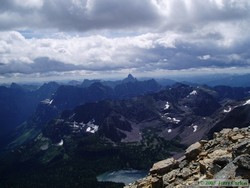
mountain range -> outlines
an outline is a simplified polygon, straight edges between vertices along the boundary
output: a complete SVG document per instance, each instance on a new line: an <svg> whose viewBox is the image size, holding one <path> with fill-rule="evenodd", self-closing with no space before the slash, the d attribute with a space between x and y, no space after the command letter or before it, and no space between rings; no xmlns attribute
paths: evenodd
<svg viewBox="0 0 250 188"><path fill-rule="evenodd" d="M5 130L12 118L17 116L9 113L16 110L23 113L13 126L8 128L9 135L4 137L4 143L0 157L0 174L2 178L0 185L11 187L49 187L53 184L57 187L122 187L122 184L97 182L96 176L101 173L112 170L127 169L149 169L153 163L171 156L177 157L183 154L187 146L205 138L211 138L214 132L229 127L246 127L250 119L250 88L242 87L191 85L176 83L169 86L160 85L154 79L139 81L131 75L124 79L112 82L96 80L84 80L82 84L60 85L56 83L48 83L35 90L28 90L18 85L14 84L9 87L0 87L0 101L4 104L1 108L2 112L7 114L0 120L6 123L1 125L1 129ZM24 109L20 111L15 107L19 105ZM9 105L14 100L16 105ZM28 104L27 100L33 101ZM62 178L66 181L61 182Z"/></svg>

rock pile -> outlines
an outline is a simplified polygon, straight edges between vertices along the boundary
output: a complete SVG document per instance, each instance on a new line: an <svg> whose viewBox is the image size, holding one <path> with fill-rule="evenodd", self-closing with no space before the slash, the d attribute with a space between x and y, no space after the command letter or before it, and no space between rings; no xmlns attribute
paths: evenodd
<svg viewBox="0 0 250 188"><path fill-rule="evenodd" d="M184 156L176 160L171 158L155 163L151 169L148 176L133 183L124 188L148 188L185 187L189 186L194 187L199 187L198 185L199 181L206 179L246 179L250 180L250 125L249 127L243 128L224 129L218 133L214 133L214 138L211 140L201 140L188 147Z"/></svg>

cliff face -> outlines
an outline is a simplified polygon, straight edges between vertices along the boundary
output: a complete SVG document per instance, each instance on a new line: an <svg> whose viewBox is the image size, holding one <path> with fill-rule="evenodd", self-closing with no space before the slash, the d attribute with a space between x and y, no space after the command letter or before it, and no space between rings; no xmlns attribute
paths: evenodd
<svg viewBox="0 0 250 188"><path fill-rule="evenodd" d="M213 140L202 140L193 144L189 147L188 147L184 156L176 160L171 158L155 163L151 169L148 176L125 187L126 188L154 188L177 187L185 187L189 186L194 187L199 187L198 183L200 180L209 179L246 179L250 180L250 125L249 127L243 128L224 129L219 132L214 133Z"/></svg>

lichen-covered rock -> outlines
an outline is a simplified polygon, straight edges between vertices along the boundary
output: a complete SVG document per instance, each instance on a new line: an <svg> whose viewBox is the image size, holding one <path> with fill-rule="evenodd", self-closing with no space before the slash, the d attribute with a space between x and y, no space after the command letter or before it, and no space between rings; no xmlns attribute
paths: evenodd
<svg viewBox="0 0 250 188"><path fill-rule="evenodd" d="M177 161L173 158L168 158L168 159L160 161L154 164L152 168L150 170L150 174L162 174L166 173L170 171L175 167L178 165L178 161Z"/></svg>
<svg viewBox="0 0 250 188"><path fill-rule="evenodd" d="M188 168L183 168L181 171L180 176L185 180L186 179L193 174L192 170Z"/></svg>
<svg viewBox="0 0 250 188"><path fill-rule="evenodd" d="M227 134L233 129L227 128L223 129L219 132L222 134Z"/></svg>
<svg viewBox="0 0 250 188"><path fill-rule="evenodd" d="M245 137L241 134L237 134L235 135L231 137L230 136L230 140L234 141L232 142L236 142L240 139L243 139Z"/></svg>
<svg viewBox="0 0 250 188"><path fill-rule="evenodd" d="M202 145L198 142L197 142L193 144L186 149L186 151L185 155L187 159L191 160L196 158L198 154L202 151L201 149Z"/></svg>
<svg viewBox="0 0 250 188"><path fill-rule="evenodd" d="M151 187L154 188L162 188L162 178L153 177L151 181Z"/></svg>
<svg viewBox="0 0 250 188"><path fill-rule="evenodd" d="M163 185L166 186L173 182L176 178L176 177L179 173L179 170L172 170L172 171L164 175L162 179L163 179Z"/></svg>
<svg viewBox="0 0 250 188"><path fill-rule="evenodd" d="M232 155L225 149L219 149L217 150L216 150L208 154L208 157L211 159L215 159L221 156L226 156L224 157L228 156L231 157Z"/></svg>
<svg viewBox="0 0 250 188"><path fill-rule="evenodd" d="M250 179L250 127L244 128L224 129L218 133L214 133L214 139L207 141L203 140L192 145L186 150L185 156L175 160L172 158L167 159L154 164L150 171L150 175L143 179L134 183L127 188L172 188L199 187L198 182L203 179ZM136 187L132 186L136 185Z"/></svg>
<svg viewBox="0 0 250 188"><path fill-rule="evenodd" d="M249 154L250 152L250 139L248 139L238 144L233 147L233 151L232 155L233 153L233 158L235 158L240 155L243 154Z"/></svg>

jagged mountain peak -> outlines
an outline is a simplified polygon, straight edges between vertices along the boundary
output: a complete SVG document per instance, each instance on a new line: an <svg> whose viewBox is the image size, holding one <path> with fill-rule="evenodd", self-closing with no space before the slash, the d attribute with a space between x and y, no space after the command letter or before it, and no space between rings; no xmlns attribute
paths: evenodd
<svg viewBox="0 0 250 188"><path fill-rule="evenodd" d="M128 76L124 79L121 81L124 83L132 82L136 82L137 80L132 74L128 74Z"/></svg>
<svg viewBox="0 0 250 188"><path fill-rule="evenodd" d="M15 83L11 83L10 88L15 89L23 89L19 84Z"/></svg>
<svg viewBox="0 0 250 188"><path fill-rule="evenodd" d="M102 81L98 79L91 80L87 79L84 79L84 80L81 85L83 87L88 87L94 83L98 83L96 82L100 83Z"/></svg>

